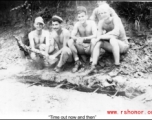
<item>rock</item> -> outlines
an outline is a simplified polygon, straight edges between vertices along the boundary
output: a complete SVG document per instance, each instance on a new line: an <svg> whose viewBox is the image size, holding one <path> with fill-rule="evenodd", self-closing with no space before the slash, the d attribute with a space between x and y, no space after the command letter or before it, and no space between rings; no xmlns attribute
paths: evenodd
<svg viewBox="0 0 152 120"><path fill-rule="evenodd" d="M113 78L113 80L118 86L119 84L119 86L124 88L126 86L127 78L125 78L121 76L117 76Z"/></svg>
<svg viewBox="0 0 152 120"><path fill-rule="evenodd" d="M39 77L43 80L55 81L56 78L55 75L50 74L50 72L45 72Z"/></svg>
<svg viewBox="0 0 152 120"><path fill-rule="evenodd" d="M107 75L98 75L100 76L96 76L96 79L101 82L109 80L110 82L111 78L111 77Z"/></svg>
<svg viewBox="0 0 152 120"><path fill-rule="evenodd" d="M134 75L135 78L143 77L143 73L141 72L136 72Z"/></svg>
<svg viewBox="0 0 152 120"><path fill-rule="evenodd" d="M115 83L114 83L112 78L111 77L107 75L102 75L104 76L97 76L96 78L97 80L95 81L100 81L100 84L105 87L112 86L112 85L115 86Z"/></svg>
<svg viewBox="0 0 152 120"><path fill-rule="evenodd" d="M109 76L114 77L118 75L119 71L115 71L117 70L113 71L110 71L112 72L108 73Z"/></svg>
<svg viewBox="0 0 152 120"><path fill-rule="evenodd" d="M146 36L146 40L149 42L152 42L152 34L151 36L150 34Z"/></svg>

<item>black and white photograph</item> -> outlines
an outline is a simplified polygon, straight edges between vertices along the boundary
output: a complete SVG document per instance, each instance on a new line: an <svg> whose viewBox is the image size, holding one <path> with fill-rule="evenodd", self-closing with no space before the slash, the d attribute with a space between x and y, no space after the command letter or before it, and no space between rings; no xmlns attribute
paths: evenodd
<svg viewBox="0 0 152 120"><path fill-rule="evenodd" d="M135 1L99 0L95 1L91 0L79 1L43 0L19 0L14 1L2 0L0 3L0 119L108 119L152 119L152 1Z"/></svg>

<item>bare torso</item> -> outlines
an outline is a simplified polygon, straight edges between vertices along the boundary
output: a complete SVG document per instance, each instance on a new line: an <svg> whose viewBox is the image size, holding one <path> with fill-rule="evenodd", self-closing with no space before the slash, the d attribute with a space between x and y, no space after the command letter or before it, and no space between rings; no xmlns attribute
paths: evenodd
<svg viewBox="0 0 152 120"><path fill-rule="evenodd" d="M46 44L46 36L50 33L48 31L44 30L41 31L43 32L39 35L38 35L36 30L32 31L30 34L32 35L30 35L34 42L34 44L36 48L41 44Z"/></svg>
<svg viewBox="0 0 152 120"><path fill-rule="evenodd" d="M83 27L83 25L79 23L78 26L78 33L80 36L81 37L85 37L89 36L93 34L92 31L92 21L88 20L87 20L85 25Z"/></svg>
<svg viewBox="0 0 152 120"><path fill-rule="evenodd" d="M65 36L67 36L67 34L70 34L69 31L63 28L62 27L60 35L59 33L58 35L56 31L54 31L52 32L53 38L55 41L55 42L59 49L61 49L63 47L64 39L65 41Z"/></svg>

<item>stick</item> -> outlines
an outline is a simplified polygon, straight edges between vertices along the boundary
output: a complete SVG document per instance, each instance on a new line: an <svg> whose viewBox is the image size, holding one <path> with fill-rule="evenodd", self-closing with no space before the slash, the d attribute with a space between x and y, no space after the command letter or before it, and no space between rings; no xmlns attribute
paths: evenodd
<svg viewBox="0 0 152 120"><path fill-rule="evenodd" d="M100 89L98 88L94 91L92 92L95 93Z"/></svg>
<svg viewBox="0 0 152 120"><path fill-rule="evenodd" d="M19 46L23 48L24 50L28 52L31 51L35 53L39 54L45 57L48 63L51 65L55 64L58 60L56 57L55 59L50 56L48 57L47 58L45 54L44 54L39 50L33 49L27 46L22 43L21 39L17 38L14 34L13 36L17 42Z"/></svg>
<svg viewBox="0 0 152 120"><path fill-rule="evenodd" d="M31 48L27 46L22 43L21 39L18 38L14 35L13 35L18 44L26 51L28 52L29 49L31 51L39 54L45 56L42 52L38 50L32 49Z"/></svg>

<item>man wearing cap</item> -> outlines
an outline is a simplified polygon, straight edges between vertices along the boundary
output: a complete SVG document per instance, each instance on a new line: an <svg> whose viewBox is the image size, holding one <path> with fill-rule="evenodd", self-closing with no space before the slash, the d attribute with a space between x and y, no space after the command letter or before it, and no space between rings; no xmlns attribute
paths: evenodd
<svg viewBox="0 0 152 120"><path fill-rule="evenodd" d="M54 47L53 47L55 52L53 53L55 54L48 56L53 59L58 59L58 63L54 70L57 72L61 72L63 69L63 65L67 62L72 62L73 58L72 57L72 53L71 51L67 46L68 41L70 37L70 32L66 29L62 27L62 25L63 19L60 17L56 15L55 14L52 18L52 26L53 30L51 34L52 38L53 38L53 42L52 43ZM56 45L58 49L55 48L55 44Z"/></svg>
<svg viewBox="0 0 152 120"><path fill-rule="evenodd" d="M73 69L72 68L72 72L77 72L82 66L80 65L82 65L79 59L78 54L83 55L90 55L91 57L90 56L90 61L91 63L92 54L93 49L96 42L97 30L96 24L95 22L91 20L87 20L88 16L87 15L87 11L85 7L83 6L79 6L77 9L77 16L78 22L76 23L75 24L71 34L72 39L68 42L69 47L71 50L73 54L74 62L75 60L75 65Z"/></svg>
<svg viewBox="0 0 152 120"><path fill-rule="evenodd" d="M35 30L31 31L28 35L29 40L30 44L30 46L32 49L40 51L41 53L47 57L49 54L49 53L53 51L52 48L49 47L49 31L47 31L43 29L44 25L44 22L42 17L36 17L35 20L34 24ZM38 59L43 58L37 54L33 52L31 52L30 55L33 60L40 60Z"/></svg>

